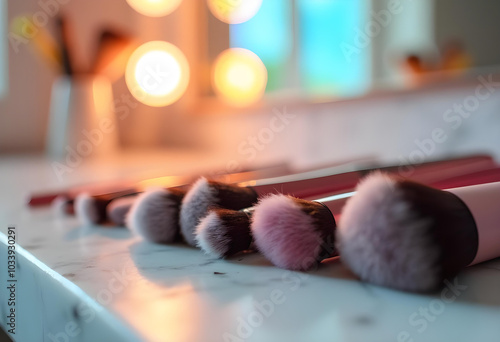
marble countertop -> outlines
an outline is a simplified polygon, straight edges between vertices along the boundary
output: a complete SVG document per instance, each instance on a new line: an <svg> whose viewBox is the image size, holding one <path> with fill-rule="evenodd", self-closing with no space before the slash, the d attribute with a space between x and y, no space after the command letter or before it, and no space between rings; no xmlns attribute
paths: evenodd
<svg viewBox="0 0 500 342"><path fill-rule="evenodd" d="M0 323L3 329L8 330L6 234L9 226L16 226L17 251L16 334L10 336L20 341L194 341L450 341L498 341L500 337L500 259L468 268L449 284L448 290L430 295L409 294L366 284L359 281L335 258L323 262L317 270L305 273L291 272L274 267L258 254L240 255L229 260L216 260L195 249L180 245L165 246L146 243L123 228L81 226L74 217L59 217L47 208L31 210L24 205L26 192L62 185L55 179L48 160L35 157L28 158L2 157L0 161L0 273ZM83 178L95 180L96 165L89 165L79 170L63 184L69 184ZM99 170L103 178L115 177L120 164Z"/></svg>

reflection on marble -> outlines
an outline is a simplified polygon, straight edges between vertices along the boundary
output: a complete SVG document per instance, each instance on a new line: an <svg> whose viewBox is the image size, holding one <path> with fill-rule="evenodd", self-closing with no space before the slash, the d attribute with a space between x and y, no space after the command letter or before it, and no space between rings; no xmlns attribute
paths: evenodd
<svg viewBox="0 0 500 342"><path fill-rule="evenodd" d="M155 245L142 241L125 229L105 227L81 227L74 218L56 218L49 209L29 210L17 199L0 209L0 231L5 234L8 224L15 224L18 231L18 244L27 250L20 254L19 322L20 340L47 340L64 330L69 322L75 322L81 332L67 341L267 341L427 341L498 341L500 333L500 259L469 268L460 274L456 281L467 289L454 289L457 293L451 301L449 292L445 302L440 293L428 295L410 294L361 283L335 258L324 261L317 270L305 273L285 271L274 267L258 253L243 254L226 261L213 259L194 249L180 244L171 246ZM0 324L5 327L5 300L3 294L0 298L1 317ZM2 234L0 241L1 260L5 260L5 238ZM5 272L1 271L2 291L5 286ZM90 316L88 307L97 317L86 324ZM23 187L21 181L14 187Z"/></svg>

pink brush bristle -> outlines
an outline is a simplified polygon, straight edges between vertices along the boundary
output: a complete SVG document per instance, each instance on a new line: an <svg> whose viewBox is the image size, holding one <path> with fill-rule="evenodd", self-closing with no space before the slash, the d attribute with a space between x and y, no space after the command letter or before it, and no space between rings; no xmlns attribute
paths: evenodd
<svg viewBox="0 0 500 342"><path fill-rule="evenodd" d="M282 268L293 270L308 270L325 258L334 255L334 240L335 220L329 210L320 203L306 201L283 195L272 195L260 200L256 206L253 215L251 228L255 243L259 251L275 265Z"/></svg>

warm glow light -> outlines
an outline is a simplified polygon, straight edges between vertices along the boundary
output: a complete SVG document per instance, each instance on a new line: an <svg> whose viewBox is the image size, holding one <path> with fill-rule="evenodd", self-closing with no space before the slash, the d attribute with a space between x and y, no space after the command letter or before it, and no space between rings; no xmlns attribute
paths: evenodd
<svg viewBox="0 0 500 342"><path fill-rule="evenodd" d="M242 23L250 19L257 13L261 6L263 0L208 0L208 6L213 15L223 22L231 24L235 24Z"/></svg>
<svg viewBox="0 0 500 342"><path fill-rule="evenodd" d="M107 79L101 76L96 76L94 80L92 85L94 105L95 106L96 114L101 118L107 115L112 111L113 107L112 100L113 98L111 85Z"/></svg>
<svg viewBox="0 0 500 342"><path fill-rule="evenodd" d="M178 7L182 0L127 0L130 6L140 13L147 16L154 17L159 17L164 16L171 13Z"/></svg>
<svg viewBox="0 0 500 342"><path fill-rule="evenodd" d="M186 183L186 177L182 176L165 176L163 177L159 177L151 179L149 179L138 182L138 187L142 190L146 190L150 188L159 187L165 187L163 188L178 186L182 185Z"/></svg>
<svg viewBox="0 0 500 342"><path fill-rule="evenodd" d="M129 89L134 97L141 102L148 105L157 107L169 105L179 99L185 91L189 82L189 65L184 55L178 48L171 44L163 41L153 41L142 45L134 51L128 62L126 70L126 82Z"/></svg>
<svg viewBox="0 0 500 342"><path fill-rule="evenodd" d="M233 105L242 106L248 105L260 99L265 91L267 80L267 71L264 65L257 55L248 50L239 48L235 48L226 50L220 54L215 62L212 78L214 88L217 94L226 101Z"/></svg>

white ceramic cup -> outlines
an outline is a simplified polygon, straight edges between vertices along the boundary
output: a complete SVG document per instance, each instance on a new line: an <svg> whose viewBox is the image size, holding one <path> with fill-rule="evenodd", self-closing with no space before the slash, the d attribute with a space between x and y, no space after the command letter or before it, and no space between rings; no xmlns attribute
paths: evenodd
<svg viewBox="0 0 500 342"><path fill-rule="evenodd" d="M118 146L118 129L113 108L113 96L110 82L102 76L86 75L71 77L65 76L60 78L53 83L49 123L47 134L46 149L50 156L57 159L64 158L71 154L81 158L85 158L115 152Z"/></svg>

